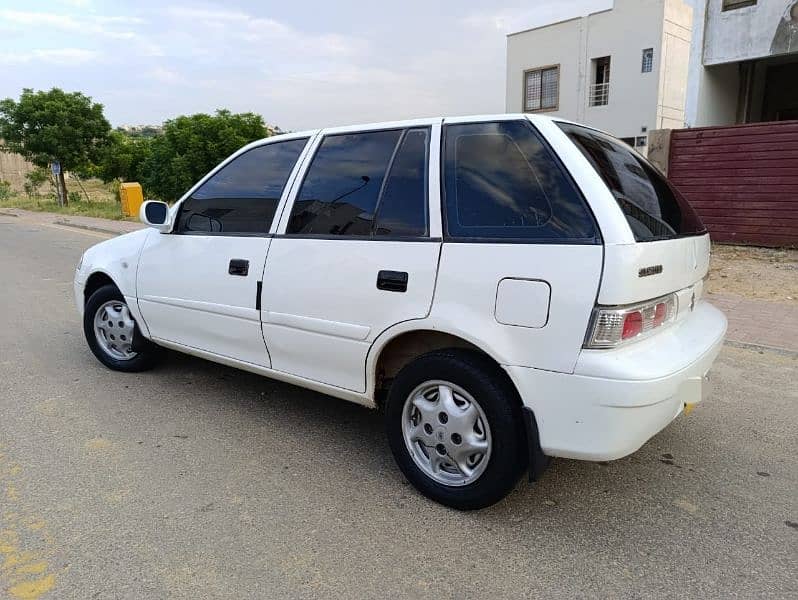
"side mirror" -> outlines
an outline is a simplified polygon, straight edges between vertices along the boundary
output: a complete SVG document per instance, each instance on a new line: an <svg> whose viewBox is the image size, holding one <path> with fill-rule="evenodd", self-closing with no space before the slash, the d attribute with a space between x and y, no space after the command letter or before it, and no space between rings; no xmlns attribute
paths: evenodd
<svg viewBox="0 0 798 600"><path fill-rule="evenodd" d="M139 217L143 223L160 231L165 234L170 231L172 227L169 212L169 206L165 202L149 200L143 203L140 208Z"/></svg>

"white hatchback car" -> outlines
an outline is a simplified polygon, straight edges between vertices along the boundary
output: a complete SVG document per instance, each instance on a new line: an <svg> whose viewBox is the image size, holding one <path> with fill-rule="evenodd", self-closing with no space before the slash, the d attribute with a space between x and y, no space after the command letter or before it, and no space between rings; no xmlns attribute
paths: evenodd
<svg viewBox="0 0 798 600"><path fill-rule="evenodd" d="M534 480L554 456L601 461L628 456L706 393L708 372L723 342L725 316L702 298L709 262L710 238L694 211L658 171L627 145L597 130L560 120L527 114L438 118L318 130L270 137L242 148L195 185L172 207L160 202L145 202L140 215L149 228L100 243L83 254L75 278L75 293L90 348L104 365L125 372L152 367L163 346L384 410L387 436L399 468L423 494L460 510L487 506L506 496L526 469Z"/></svg>

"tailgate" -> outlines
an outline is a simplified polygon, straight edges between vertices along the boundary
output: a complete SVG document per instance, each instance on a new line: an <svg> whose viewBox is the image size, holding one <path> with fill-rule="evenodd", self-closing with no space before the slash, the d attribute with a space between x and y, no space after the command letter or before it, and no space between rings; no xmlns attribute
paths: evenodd
<svg viewBox="0 0 798 600"><path fill-rule="evenodd" d="M708 274L710 250L710 240L708 234L666 240L629 244L605 245L604 269L598 299L599 305L619 305L643 301L688 288L701 281ZM700 297L700 285L697 292Z"/></svg>

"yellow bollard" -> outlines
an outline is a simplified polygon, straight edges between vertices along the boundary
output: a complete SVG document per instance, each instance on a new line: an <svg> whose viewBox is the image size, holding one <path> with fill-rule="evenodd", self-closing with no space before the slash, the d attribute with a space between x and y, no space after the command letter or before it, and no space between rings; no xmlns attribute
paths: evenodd
<svg viewBox="0 0 798 600"><path fill-rule="evenodd" d="M137 216L140 208L144 200L142 188L140 184L135 182L120 183L120 194L122 211L125 216Z"/></svg>

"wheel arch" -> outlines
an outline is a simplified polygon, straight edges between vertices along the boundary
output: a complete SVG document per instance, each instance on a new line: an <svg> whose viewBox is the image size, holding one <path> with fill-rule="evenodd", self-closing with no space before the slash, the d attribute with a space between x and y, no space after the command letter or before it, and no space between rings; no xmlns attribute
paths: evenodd
<svg viewBox="0 0 798 600"><path fill-rule="evenodd" d="M91 295L97 290L106 285L114 285L121 292L119 286L108 273L98 270L91 273L84 284L83 291L84 305Z"/></svg>
<svg viewBox="0 0 798 600"><path fill-rule="evenodd" d="M83 305L85 306L88 300L95 291L106 285L113 285L125 299L128 307L140 331L144 338L151 339L151 335L148 326L139 309L137 298L135 295L130 295L126 294L122 287L116 279L105 270L97 268L92 271L83 285Z"/></svg>
<svg viewBox="0 0 798 600"><path fill-rule="evenodd" d="M407 321L388 329L378 336L370 348L366 362L367 394L379 406L387 388L386 384L404 366L414 359L430 351L448 348L463 348L485 356L504 374L517 393L517 388L501 366L501 362L490 348L486 348L468 335L458 331L423 322Z"/></svg>

